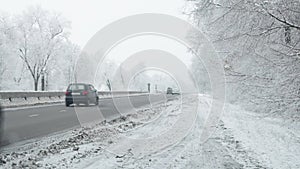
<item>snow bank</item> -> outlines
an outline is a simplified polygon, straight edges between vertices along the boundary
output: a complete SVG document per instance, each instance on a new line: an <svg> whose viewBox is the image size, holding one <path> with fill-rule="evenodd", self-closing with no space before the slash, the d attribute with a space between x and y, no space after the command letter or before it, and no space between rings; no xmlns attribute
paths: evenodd
<svg viewBox="0 0 300 169"><path fill-rule="evenodd" d="M256 153L256 154L268 167L280 169L285 168L300 168L300 123L295 122L285 121L283 119L272 117L263 118L256 113L243 111L239 106L228 105L225 110L223 120L225 125L233 132L235 139L240 140L247 151L251 151Z"/></svg>

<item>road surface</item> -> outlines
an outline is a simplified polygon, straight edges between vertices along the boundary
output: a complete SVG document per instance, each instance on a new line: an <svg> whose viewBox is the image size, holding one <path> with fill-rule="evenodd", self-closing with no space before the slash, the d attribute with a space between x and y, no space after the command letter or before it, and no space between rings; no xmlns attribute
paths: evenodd
<svg viewBox="0 0 300 169"><path fill-rule="evenodd" d="M4 110L4 134L2 144L6 145L20 141L43 136L53 133L66 130L72 128L79 127L81 124L106 120L110 120L123 114L134 111L134 109L144 106L150 106L154 102L164 101L167 99L166 95L141 95L126 97L119 97L114 99L108 98L99 100L99 106L80 106L67 107L63 104L59 104L29 107L23 108L13 108Z"/></svg>

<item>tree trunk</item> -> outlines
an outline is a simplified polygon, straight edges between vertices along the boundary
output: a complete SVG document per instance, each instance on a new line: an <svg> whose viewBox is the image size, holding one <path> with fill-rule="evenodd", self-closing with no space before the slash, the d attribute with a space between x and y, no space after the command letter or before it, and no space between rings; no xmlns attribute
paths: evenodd
<svg viewBox="0 0 300 169"><path fill-rule="evenodd" d="M111 83L109 79L107 79L106 82L107 86L110 92L112 90L111 87Z"/></svg>
<svg viewBox="0 0 300 169"><path fill-rule="evenodd" d="M44 91L45 91L45 79L44 75L42 75L41 82L41 90Z"/></svg>
<svg viewBox="0 0 300 169"><path fill-rule="evenodd" d="M34 91L37 91L38 89L38 80L34 80Z"/></svg>

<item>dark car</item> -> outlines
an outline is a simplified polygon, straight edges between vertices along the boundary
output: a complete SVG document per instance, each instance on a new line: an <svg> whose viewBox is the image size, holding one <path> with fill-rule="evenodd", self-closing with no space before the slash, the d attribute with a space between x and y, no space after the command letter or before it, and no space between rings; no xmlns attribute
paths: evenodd
<svg viewBox="0 0 300 169"><path fill-rule="evenodd" d="M71 104L75 104L79 105L81 103L87 105L87 106L91 104L89 103L95 103L93 104L98 105L98 101L99 99L97 90L95 89L93 85L89 84L79 83L74 83L69 85L65 94L65 104L67 107L71 105Z"/></svg>
<svg viewBox="0 0 300 169"><path fill-rule="evenodd" d="M168 87L167 90L167 94L172 94L173 93L173 89L170 87Z"/></svg>

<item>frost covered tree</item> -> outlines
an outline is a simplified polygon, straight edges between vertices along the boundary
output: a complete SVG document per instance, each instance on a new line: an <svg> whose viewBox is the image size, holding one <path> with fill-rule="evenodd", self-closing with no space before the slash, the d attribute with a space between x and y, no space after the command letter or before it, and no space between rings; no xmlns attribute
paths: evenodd
<svg viewBox="0 0 300 169"><path fill-rule="evenodd" d="M61 46L66 40L68 33L69 23L59 14L53 13L46 11L39 7L31 7L16 19L17 21L15 31L18 41L17 40L18 55L22 60L26 66L32 77L35 91L38 90L38 84L41 77L44 76L48 69L50 71L49 63L53 57L55 57L59 51Z"/></svg>
<svg viewBox="0 0 300 169"><path fill-rule="evenodd" d="M276 0L272 1L246 0L188 0L188 4L192 7L187 12L199 27L211 40L215 46L223 60L227 78L227 87L228 91L227 95L229 99L261 112L265 112L273 114L280 114L299 115L300 97L299 98L300 81L299 77L300 73L300 8L300 2L297 0ZM197 65L192 68L197 71ZM197 49L197 42L193 48Z"/></svg>
<svg viewBox="0 0 300 169"><path fill-rule="evenodd" d="M106 86L110 92L111 90L112 92L112 78L113 74L112 74L113 72L116 68L116 64L114 62L110 61L108 61L104 66L103 64L104 68L102 68L103 72L102 70L103 74L103 77L102 77L105 82Z"/></svg>
<svg viewBox="0 0 300 169"><path fill-rule="evenodd" d="M69 83L74 82L74 68L77 56L79 55L80 47L73 43L68 39L70 22L67 21L59 14L47 11L39 7L31 7L19 15L10 15L0 12L0 76L0 90L28 90L32 89L32 80L34 85L33 89L37 90L40 82L43 82L40 87L49 90L63 90Z"/></svg>
<svg viewBox="0 0 300 169"><path fill-rule="evenodd" d="M6 43L5 40L6 38L4 32L5 32L4 21L2 17L0 21L1 22L0 33L0 87L1 87L3 76L3 75L6 70L6 63L4 61L4 55L6 55L5 44Z"/></svg>
<svg viewBox="0 0 300 169"><path fill-rule="evenodd" d="M11 23L12 22L12 18L8 15L4 13L0 13L0 90L4 84L5 78L7 77L5 73L6 73L10 62L11 62L12 58L11 56L13 52L12 45L13 45L12 41L14 40L13 27Z"/></svg>
<svg viewBox="0 0 300 169"><path fill-rule="evenodd" d="M65 90L66 86L71 83L75 83L75 70L76 60L78 56L80 53L80 48L78 45L74 44L70 41L64 41L66 42L62 43L52 60L48 63L48 67L52 69L47 69L45 76L45 78L46 82L45 82L47 91L48 90Z"/></svg>
<svg viewBox="0 0 300 169"><path fill-rule="evenodd" d="M99 90L106 90L111 91L113 87L113 79L115 75L116 69L117 71L118 66L116 62L112 60L107 59L105 60L104 60L102 64L99 64L97 68L97 72L95 77L94 82L96 86Z"/></svg>

